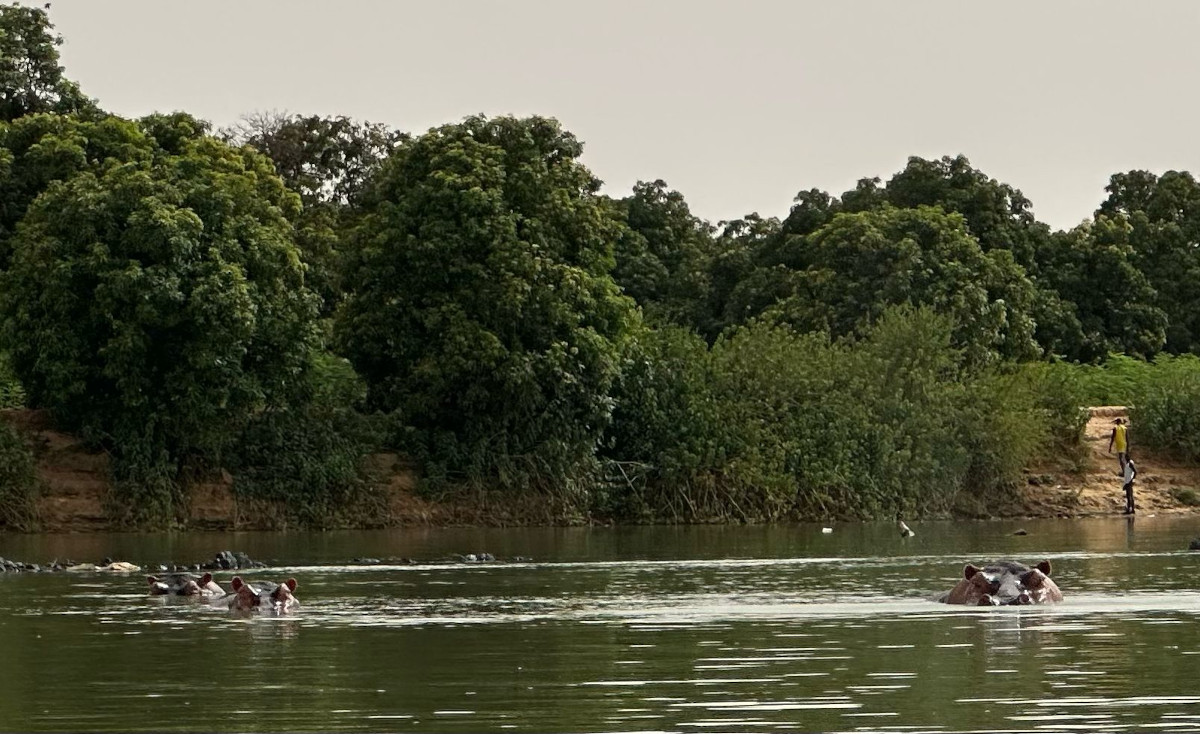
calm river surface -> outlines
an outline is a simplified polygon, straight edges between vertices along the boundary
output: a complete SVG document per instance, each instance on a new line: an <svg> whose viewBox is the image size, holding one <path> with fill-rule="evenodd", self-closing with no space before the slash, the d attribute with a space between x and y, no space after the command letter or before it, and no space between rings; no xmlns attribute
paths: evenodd
<svg viewBox="0 0 1200 734"><path fill-rule="evenodd" d="M240 550L273 566L252 579L297 577L302 610L290 618L238 617L202 605L147 596L143 574L0 574L0 730L14 730L766 732L771 731L1200 731L1200 554L1185 550L1200 530L1200 516L1121 519L919 524L916 538L901 540L891 524L771 527L459 530L303 533L0 535L0 556L28 561L123 559L142 564L206 560L219 550ZM1067 601L1051 608L950 608L927 599L954 584L965 561L1050 559ZM531 561L476 564L445 561L453 554L483 552ZM380 566L354 565L355 557L378 557Z"/></svg>

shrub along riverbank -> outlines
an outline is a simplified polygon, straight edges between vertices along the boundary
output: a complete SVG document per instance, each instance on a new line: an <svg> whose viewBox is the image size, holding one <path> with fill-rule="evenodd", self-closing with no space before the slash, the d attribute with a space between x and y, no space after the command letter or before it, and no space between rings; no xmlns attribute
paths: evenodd
<svg viewBox="0 0 1200 734"><path fill-rule="evenodd" d="M973 516L1020 511L1027 467L1049 465L1084 468L1080 402L1129 403L1137 450L1157 452L1200 465L1189 441L1200 396L1200 359L1163 357L1151 364L1114 357L1105 367L1034 363L964 371L961 353L949 345L949 322L927 311L899 311L887 315L858 342L840 342L759 322L710 347L686 330L647 330L628 347L614 391L615 411L591 476L574 478L574 496L541 489L423 482L416 476L422 516L432 523L731 522ZM302 413L263 413L230 449L226 486L245 525L256 527L375 526L414 520L392 514L396 478L387 465L366 460L385 440L387 418L362 416L327 398ZM39 494L57 489L40 484L32 467L49 449L29 439L38 435L0 421L0 510L7 528L36 529ZM237 524L229 510L186 517L186 493L220 484L218 475L193 475L178 512L167 525Z"/></svg>

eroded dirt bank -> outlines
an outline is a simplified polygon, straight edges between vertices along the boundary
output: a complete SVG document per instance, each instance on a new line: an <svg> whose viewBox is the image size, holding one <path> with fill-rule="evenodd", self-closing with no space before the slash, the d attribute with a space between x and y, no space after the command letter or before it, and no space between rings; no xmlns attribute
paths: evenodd
<svg viewBox="0 0 1200 734"><path fill-rule="evenodd" d="M90 449L78 438L52 429L45 415L36 411L0 410L0 418L18 427L34 446L43 492L37 503L44 532L90 532L110 529L103 504L108 490L107 455ZM1127 416L1124 408L1117 406L1090 408L1083 454L1032 468L1016 498L999 509L1002 517L1075 517L1120 514L1124 506L1116 456L1106 452L1114 418ZM387 524L401 526L551 524L562 516L542 498L529 498L525 503L508 498L501 504L482 497L434 503L413 492L413 473L397 456L384 454L373 457L378 471L387 478ZM1137 447L1136 425L1131 427L1131 447L1139 466L1136 499L1139 513L1196 512L1199 508L1186 504L1189 495L1200 498L1200 467L1180 464ZM249 529L278 526L264 514L264 507L240 504L231 492L229 478L193 486L187 526L198 529Z"/></svg>

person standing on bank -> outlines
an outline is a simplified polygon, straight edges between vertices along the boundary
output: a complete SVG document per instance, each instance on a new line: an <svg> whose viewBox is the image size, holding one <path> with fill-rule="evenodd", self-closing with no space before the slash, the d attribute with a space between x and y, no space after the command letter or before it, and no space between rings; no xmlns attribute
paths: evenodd
<svg viewBox="0 0 1200 734"><path fill-rule="evenodd" d="M1124 514L1129 515L1133 515L1135 511L1134 498L1134 482L1137 472L1136 467L1132 458L1126 458L1124 465L1124 483L1123 488L1125 495L1125 507Z"/></svg>
<svg viewBox="0 0 1200 734"><path fill-rule="evenodd" d="M1115 447L1118 458L1120 471L1119 475L1124 475L1128 454L1128 428L1125 422L1121 417L1114 420L1114 427L1110 436L1110 440L1107 452L1111 453Z"/></svg>

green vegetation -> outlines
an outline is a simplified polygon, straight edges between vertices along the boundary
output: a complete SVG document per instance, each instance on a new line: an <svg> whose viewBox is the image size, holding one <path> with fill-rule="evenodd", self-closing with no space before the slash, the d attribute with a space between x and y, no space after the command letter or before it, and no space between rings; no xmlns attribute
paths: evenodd
<svg viewBox="0 0 1200 734"><path fill-rule="evenodd" d="M82 434L112 456L111 516L128 526L170 526L184 514L191 484L229 472L238 501L283 527L381 523L387 500L369 469L371 454L398 453L417 465L424 490L490 493L489 502L533 501L562 517L633 522L756 521L986 513L1018 487L1027 466L1078 455L1086 405L1132 405L1135 443L1200 462L1200 256L1200 186L1189 173L1116 173L1094 219L1064 233L1038 222L1021 192L973 168L965 157L915 158L887 181L868 177L841 195L801 190L786 217L705 223L665 181L639 182L627 197L611 198L580 160L583 144L551 118L472 117L415 135L348 118L255 113L221 132L183 112L129 120L102 111L58 67L57 39L44 10L0 4L0 408L45 408L58 427ZM32 459L7 427L0 429L0 523L27 528L33 521Z"/></svg>
<svg viewBox="0 0 1200 734"><path fill-rule="evenodd" d="M7 353L0 351L0 409L24 407L25 401L25 393L23 387L12 370Z"/></svg>
<svg viewBox="0 0 1200 734"><path fill-rule="evenodd" d="M423 462L429 480L568 493L583 491L574 480L592 474L595 449L610 412L609 388L616 373L620 344L635 315L633 302L621 295L611 276L611 241L618 230L595 192L599 183L577 159L582 147L554 121L472 118L399 144L375 182L357 236L361 243L346 274L347 299L337 321L338 347L367 383L367 406L394 414L405 429L405 448Z"/></svg>
<svg viewBox="0 0 1200 734"><path fill-rule="evenodd" d="M1178 502L1183 505L1191 507L1200 506L1200 494L1194 489L1190 487L1172 487L1169 494Z"/></svg>
<svg viewBox="0 0 1200 734"><path fill-rule="evenodd" d="M947 514L967 499L998 499L1017 485L1023 466L1078 440L1083 416L1063 388L1040 364L972 371L969 358L953 344L954 321L927 308L888 310L857 342L832 341L824 334L801 334L786 326L758 320L706 350L703 341L678 329L647 331L628 359L616 396L616 412L604 454L612 460L605 511L630 518L767 520L784 517L879 517Z"/></svg>
<svg viewBox="0 0 1200 734"><path fill-rule="evenodd" d="M34 530L37 525L37 514L34 502L38 487L34 467L34 456L18 432L4 421L0 420L0 528L19 530Z"/></svg>
<svg viewBox="0 0 1200 734"><path fill-rule="evenodd" d="M349 525L371 525L385 514L380 495L372 490L371 478L365 468L368 455L380 445L383 426L378 416L361 415L352 406L363 398L364 387L344 360L321 354L309 375L309 394L304 401L254 414L228 449L225 462L234 475L233 491L240 501L267 516L276 527L296 526L322 528Z"/></svg>

